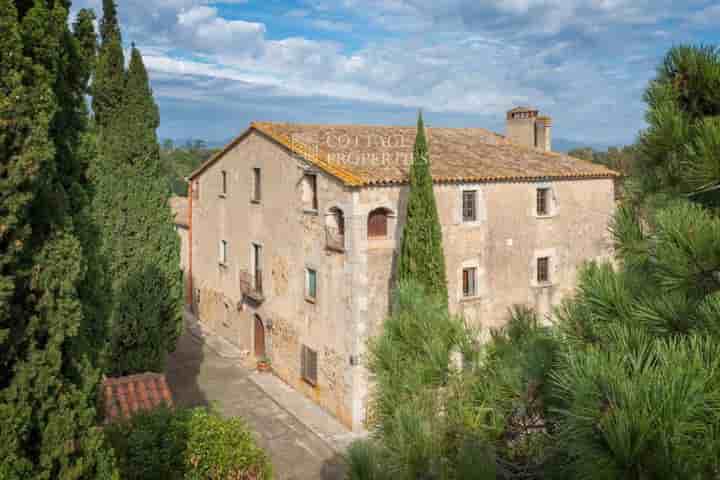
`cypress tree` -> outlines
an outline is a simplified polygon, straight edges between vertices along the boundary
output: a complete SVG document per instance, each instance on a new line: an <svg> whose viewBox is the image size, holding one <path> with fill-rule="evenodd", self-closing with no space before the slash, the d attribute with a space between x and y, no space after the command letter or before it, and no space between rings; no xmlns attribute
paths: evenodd
<svg viewBox="0 0 720 480"><path fill-rule="evenodd" d="M106 126L113 116L123 98L124 86L124 57L120 27L118 22L116 5L114 0L103 0L103 15L100 25L100 32L101 42L93 82L93 96L92 105L96 122L101 128Z"/></svg>
<svg viewBox="0 0 720 480"><path fill-rule="evenodd" d="M87 324L83 286L88 270L83 251L88 246L77 236L76 226L81 220L74 214L87 200L83 163L78 156L87 114L82 108L88 68L77 38L68 30L66 2L17 2L0 0L0 139L0 353L0 479L43 479L116 478L111 454L103 445L103 433L96 426L95 402L99 373L92 365L92 352L84 351L83 325Z"/></svg>
<svg viewBox="0 0 720 480"><path fill-rule="evenodd" d="M159 122L158 108L153 99L147 73L139 50L133 46L129 68L127 72L121 106L108 121L103 130L103 154L99 160L95 214L102 225L103 253L110 261L112 308L110 319L112 329L109 364L110 373L118 375L147 371L162 371L167 353L173 351L182 326L182 278L179 266L179 240L174 228L168 201L170 192L162 175L156 132Z"/></svg>
<svg viewBox="0 0 720 480"><path fill-rule="evenodd" d="M444 254L442 246L442 235L433 188L428 150L422 114L421 112L418 117L416 138L409 178L410 182L406 219L403 229L401 248L398 264L398 281L414 281L423 286L429 295L438 295L445 304L448 298Z"/></svg>

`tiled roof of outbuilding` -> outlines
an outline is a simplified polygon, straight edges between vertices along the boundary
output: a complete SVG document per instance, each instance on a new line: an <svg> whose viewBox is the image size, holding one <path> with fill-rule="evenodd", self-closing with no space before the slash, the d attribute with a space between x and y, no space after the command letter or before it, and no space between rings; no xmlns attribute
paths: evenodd
<svg viewBox="0 0 720 480"><path fill-rule="evenodd" d="M235 145L251 131L256 130L350 186L401 184L407 182L416 132L416 127L344 125L319 125L261 122L254 122L248 130L190 176L195 177ZM426 128L432 174L434 182L474 182L546 180L615 177L616 173L602 166L563 154L522 147L512 143L503 136L481 128Z"/></svg>
<svg viewBox="0 0 720 480"><path fill-rule="evenodd" d="M137 412L151 410L163 404L169 407L173 406L172 395L164 375L156 373L145 373L128 376L104 379L102 385L103 405L106 423L129 418Z"/></svg>

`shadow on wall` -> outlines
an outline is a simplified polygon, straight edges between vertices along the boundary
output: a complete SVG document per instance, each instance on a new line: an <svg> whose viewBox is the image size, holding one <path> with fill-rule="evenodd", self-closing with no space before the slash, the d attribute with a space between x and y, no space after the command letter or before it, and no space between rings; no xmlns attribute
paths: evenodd
<svg viewBox="0 0 720 480"><path fill-rule="evenodd" d="M176 406L185 408L203 406L209 406L209 402L199 383L200 369L204 359L203 346L202 342L194 336L186 326L185 331L178 341L176 350L168 356L165 372L168 384L172 392Z"/></svg>

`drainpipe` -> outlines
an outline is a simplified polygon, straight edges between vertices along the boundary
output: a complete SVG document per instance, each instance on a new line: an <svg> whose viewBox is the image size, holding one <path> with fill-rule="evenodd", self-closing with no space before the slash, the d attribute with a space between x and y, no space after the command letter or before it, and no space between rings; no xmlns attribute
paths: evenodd
<svg viewBox="0 0 720 480"><path fill-rule="evenodd" d="M190 309L194 310L193 299L193 284L192 265L193 257L192 253L193 245L193 236L192 238L193 231L192 227L193 209L193 181L187 178L185 179L188 183L188 258L188 271L187 273L188 277L187 281L186 302Z"/></svg>

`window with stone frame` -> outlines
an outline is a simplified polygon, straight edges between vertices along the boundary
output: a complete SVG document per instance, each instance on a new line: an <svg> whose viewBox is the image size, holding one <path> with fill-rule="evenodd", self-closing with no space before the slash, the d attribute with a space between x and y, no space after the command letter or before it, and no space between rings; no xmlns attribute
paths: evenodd
<svg viewBox="0 0 720 480"><path fill-rule="evenodd" d="M317 271L310 268L306 268L306 291L305 295L308 300L315 301L317 297Z"/></svg>
<svg viewBox="0 0 720 480"><path fill-rule="evenodd" d="M253 168L253 180L251 201L256 203L260 202L262 197L261 184L261 168Z"/></svg>
<svg viewBox="0 0 720 480"><path fill-rule="evenodd" d="M301 351L301 375L302 379L313 386L317 386L317 352L302 344Z"/></svg>
<svg viewBox="0 0 720 480"><path fill-rule="evenodd" d="M550 281L550 257L541 257L537 259L537 274L536 278L538 284L549 283Z"/></svg>
<svg viewBox="0 0 720 480"><path fill-rule="evenodd" d="M476 206L477 196L477 190L464 190L462 193L462 214L463 222L475 222L477 219L477 210Z"/></svg>
<svg viewBox="0 0 720 480"><path fill-rule="evenodd" d="M388 232L388 223L389 211L384 208L377 208L368 214L368 223L367 228L368 234L368 238L372 239L387 238Z"/></svg>
<svg viewBox="0 0 720 480"><path fill-rule="evenodd" d="M467 268L463 268L462 275L462 279L463 297L475 297L477 294L477 267L469 267Z"/></svg>
<svg viewBox="0 0 720 480"><path fill-rule="evenodd" d="M551 194L550 188L538 188L536 192L536 209L537 215L541 216L550 215L550 200Z"/></svg>
<svg viewBox="0 0 720 480"><path fill-rule="evenodd" d="M306 173L303 177L303 199L303 208L306 210L317 211L318 209L317 174Z"/></svg>
<svg viewBox="0 0 720 480"><path fill-rule="evenodd" d="M225 240L221 240L219 244L219 262L222 266L227 264L228 254L228 242Z"/></svg>

